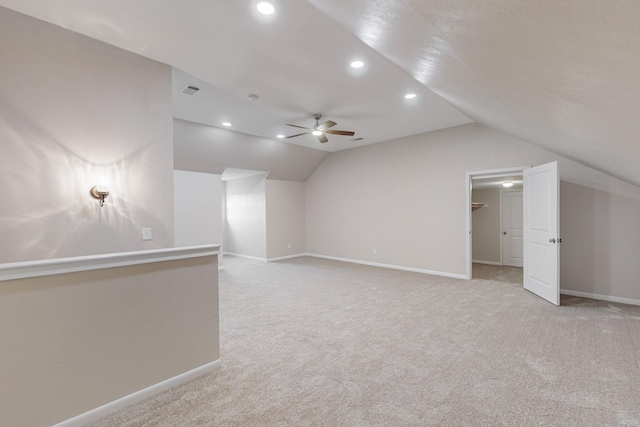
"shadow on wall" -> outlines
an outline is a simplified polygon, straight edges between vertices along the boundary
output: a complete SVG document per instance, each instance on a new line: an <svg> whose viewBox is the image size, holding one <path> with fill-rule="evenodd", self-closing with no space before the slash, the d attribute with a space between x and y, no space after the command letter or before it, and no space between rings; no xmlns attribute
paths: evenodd
<svg viewBox="0 0 640 427"><path fill-rule="evenodd" d="M611 221L609 199L611 194L588 187L561 180L560 185L560 231L563 241L560 247L561 288L566 289L579 289L584 292L600 294L610 294L609 283L610 270L609 255L601 252L609 247L609 236L606 236L607 223Z"/></svg>
<svg viewBox="0 0 640 427"><path fill-rule="evenodd" d="M616 194L561 180L561 233L563 240L561 247L561 283L563 289L588 292L600 295L615 295L640 301L640 288L637 281L640 276L640 265L637 261L637 255L640 251L640 228L637 223L640 216L640 199Z"/></svg>
<svg viewBox="0 0 640 427"><path fill-rule="evenodd" d="M225 251L230 253L261 258L266 258L266 180L268 172L255 171L253 175L242 176L234 179L225 179L223 174L225 205L224 226L224 237Z"/></svg>
<svg viewBox="0 0 640 427"><path fill-rule="evenodd" d="M0 249L0 263L112 252L122 250L118 241L124 233L134 233L138 235L143 224L136 222L141 217L147 219L156 215L140 204L140 197L150 187L144 172L154 161L151 143L115 162L108 164L100 164L82 157L49 135L27 116L6 105L0 104L3 114L0 118L0 135L2 146L2 178L0 182L0 192L3 201L0 205L0 238L4 243ZM111 191L102 209L89 192L91 187L98 184L100 180L107 180ZM109 144L98 136L86 144ZM156 224L162 224L163 220L157 219ZM166 234L167 230L156 230Z"/></svg>

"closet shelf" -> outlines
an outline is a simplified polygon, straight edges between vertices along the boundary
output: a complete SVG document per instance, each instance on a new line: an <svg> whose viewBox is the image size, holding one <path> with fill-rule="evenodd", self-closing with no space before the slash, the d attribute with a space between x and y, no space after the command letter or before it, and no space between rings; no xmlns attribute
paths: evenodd
<svg viewBox="0 0 640 427"><path fill-rule="evenodd" d="M474 211L480 208L485 207L488 205L483 203L472 202L471 204L471 208L473 212Z"/></svg>

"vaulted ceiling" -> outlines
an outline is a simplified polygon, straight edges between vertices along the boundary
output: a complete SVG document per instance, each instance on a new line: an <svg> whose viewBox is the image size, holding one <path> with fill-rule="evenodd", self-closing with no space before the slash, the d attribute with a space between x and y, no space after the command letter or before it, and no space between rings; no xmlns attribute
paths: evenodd
<svg viewBox="0 0 640 427"><path fill-rule="evenodd" d="M550 2L485 0L272 0L277 12L268 16L258 14L255 0L195 0L180 2L165 0L132 0L127 2L62 0L0 0L1 5L176 67L174 74L174 116L222 128L223 120L232 123L231 129L275 140L277 134L291 135L298 132L285 124L312 126L312 113L324 113L324 119L338 122L336 129L354 130L361 141L352 141L352 137L329 135L329 143L321 144L310 134L284 141L331 152L477 121L640 186L640 2L573 0ZM202 87L199 93L190 97L180 92L188 83ZM363 60L364 68L352 69L348 64L355 59ZM251 92L260 98L253 101L246 99ZM408 92L418 95L412 99L403 98Z"/></svg>
<svg viewBox="0 0 640 427"><path fill-rule="evenodd" d="M498 129L633 183L640 185L640 17L640 1L566 0L559 1L473 0L407 0L403 1L365 0L310 0L314 4L371 47L435 92L476 122Z"/></svg>

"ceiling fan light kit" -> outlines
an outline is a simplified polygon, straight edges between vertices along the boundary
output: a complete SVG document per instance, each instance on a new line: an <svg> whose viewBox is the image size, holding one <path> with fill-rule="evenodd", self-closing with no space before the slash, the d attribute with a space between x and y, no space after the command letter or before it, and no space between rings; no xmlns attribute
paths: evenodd
<svg viewBox="0 0 640 427"><path fill-rule="evenodd" d="M313 117L316 121L316 124L311 128L290 124L286 125L298 128L305 129L305 132L285 137L288 138L292 138L304 135L311 133L312 135L316 136L321 143L326 143L328 140L326 134L334 135L351 136L355 135L355 132L351 131L335 130L329 128L331 128L338 124L330 120L323 123L319 125L319 121L323 116L320 114L314 114Z"/></svg>

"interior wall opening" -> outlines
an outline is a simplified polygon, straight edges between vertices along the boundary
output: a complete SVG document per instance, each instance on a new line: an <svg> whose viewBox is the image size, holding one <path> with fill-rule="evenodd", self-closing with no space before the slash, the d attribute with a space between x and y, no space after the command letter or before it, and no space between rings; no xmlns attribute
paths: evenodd
<svg viewBox="0 0 640 427"><path fill-rule="evenodd" d="M223 188L223 245L225 253L253 258L266 259L266 196L265 181L269 172L230 168L226 168L221 177Z"/></svg>
<svg viewBox="0 0 640 427"><path fill-rule="evenodd" d="M468 232L467 253L468 265L467 270L468 278L486 279L521 284L523 280L523 267L522 225L523 221L522 196L523 185L522 168L472 172L468 173Z"/></svg>

